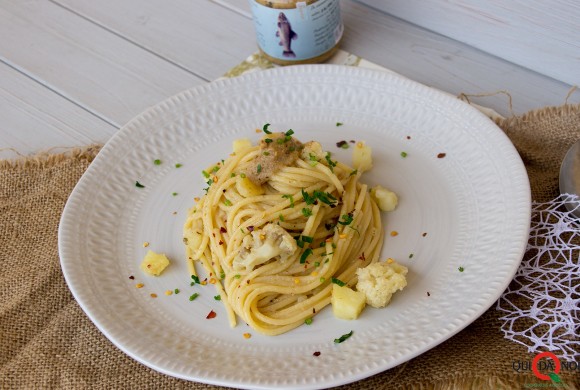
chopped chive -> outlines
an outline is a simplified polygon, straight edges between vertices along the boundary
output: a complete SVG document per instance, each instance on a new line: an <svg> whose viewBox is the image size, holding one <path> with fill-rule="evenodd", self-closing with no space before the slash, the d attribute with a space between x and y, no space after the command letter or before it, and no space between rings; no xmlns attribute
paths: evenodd
<svg viewBox="0 0 580 390"><path fill-rule="evenodd" d="M225 199L224 201L224 205L227 206L232 206L232 203L229 199Z"/></svg>
<svg viewBox="0 0 580 390"><path fill-rule="evenodd" d="M289 129L286 133L285 131L285 136L290 136L294 134L294 131L291 129Z"/></svg>
<svg viewBox="0 0 580 390"><path fill-rule="evenodd" d="M308 217L312 215L312 210L308 208L303 208L302 210L302 214L306 217Z"/></svg>
<svg viewBox="0 0 580 390"><path fill-rule="evenodd" d="M175 168L179 168L183 166L181 163L176 163L175 166Z"/></svg>
<svg viewBox="0 0 580 390"><path fill-rule="evenodd" d="M214 300L219 301L221 300L221 295L216 295L215 297L214 295Z"/></svg>
<svg viewBox="0 0 580 390"><path fill-rule="evenodd" d="M458 268L459 273L460 272L464 272L464 268L465 267L461 266L459 267Z"/></svg>
<svg viewBox="0 0 580 390"><path fill-rule="evenodd" d="M173 192L172 195L172 196L176 196L179 194L177 192Z"/></svg>
<svg viewBox="0 0 580 390"><path fill-rule="evenodd" d="M240 176L242 178L246 178L246 174L245 173L241 173Z"/></svg>
<svg viewBox="0 0 580 390"><path fill-rule="evenodd" d="M292 195L286 194L281 196L283 197L281 198L284 198L289 199L290 203L290 207L293 208L294 206L294 200Z"/></svg>
<svg viewBox="0 0 580 390"><path fill-rule="evenodd" d="M343 125L343 123L339 122L337 122L336 125L336 127L339 127Z"/></svg>
<svg viewBox="0 0 580 390"><path fill-rule="evenodd" d="M353 331L348 332L350 333L345 334L340 337L336 339L334 339L334 343L341 343L343 342L347 339L352 336L353 332Z"/></svg>
<svg viewBox="0 0 580 390"><path fill-rule="evenodd" d="M302 254L300 260L300 264L304 264L306 262L306 258L311 254L312 254L312 250L311 248L307 248Z"/></svg>
<svg viewBox="0 0 580 390"><path fill-rule="evenodd" d="M308 318L306 318L304 322L307 325L311 325L313 321L314 320L310 317Z"/></svg>
<svg viewBox="0 0 580 390"><path fill-rule="evenodd" d="M200 284L200 282L199 277L195 275L191 275L191 279L193 280L193 283Z"/></svg>
<svg viewBox="0 0 580 390"><path fill-rule="evenodd" d="M282 214L279 214L279 220L283 222L284 222L284 218Z"/></svg>
<svg viewBox="0 0 580 390"><path fill-rule="evenodd" d="M333 277L331 280L331 282L340 286L341 286L341 287L346 285L347 284L339 279Z"/></svg>
<svg viewBox="0 0 580 390"><path fill-rule="evenodd" d="M160 165L162 163L160 159L155 159L154 162L155 165Z"/></svg>
<svg viewBox="0 0 580 390"><path fill-rule="evenodd" d="M262 129L264 133L268 134L272 134L272 132L268 130L268 128L270 125L270 123L266 123L265 125L264 123L263 129Z"/></svg>
<svg viewBox="0 0 580 390"><path fill-rule="evenodd" d="M402 153L400 154L402 158L406 158L408 154L407 153L403 151L404 152L400 152Z"/></svg>
<svg viewBox="0 0 580 390"><path fill-rule="evenodd" d="M199 293L195 293L193 294L189 297L189 301L192 301L196 299L199 295Z"/></svg>
<svg viewBox="0 0 580 390"><path fill-rule="evenodd" d="M176 288L175 290L174 288L174 294L179 294L180 293L180 289Z"/></svg>
<svg viewBox="0 0 580 390"><path fill-rule="evenodd" d="M224 279L225 277L225 273L223 270L220 274L220 279Z"/></svg>
<svg viewBox="0 0 580 390"><path fill-rule="evenodd" d="M302 235L301 237L302 241L309 243L312 243L313 241L313 237L309 236Z"/></svg>
<svg viewBox="0 0 580 390"><path fill-rule="evenodd" d="M235 276L234 274L234 278L239 279L241 278L241 275L240 274L236 274Z"/></svg>
<svg viewBox="0 0 580 390"><path fill-rule="evenodd" d="M257 167L257 173L261 173L262 169L262 168L261 164L258 164Z"/></svg>
<svg viewBox="0 0 580 390"><path fill-rule="evenodd" d="M210 176L210 174L204 170L202 170L202 174L205 178L209 178Z"/></svg>
<svg viewBox="0 0 580 390"><path fill-rule="evenodd" d="M264 143L265 142L268 144L272 142L273 142L273 140L269 138L265 138L267 139L264 139Z"/></svg>
<svg viewBox="0 0 580 390"><path fill-rule="evenodd" d="M139 181L136 181L135 184L136 187L141 188L145 188L144 184L143 186Z"/></svg>

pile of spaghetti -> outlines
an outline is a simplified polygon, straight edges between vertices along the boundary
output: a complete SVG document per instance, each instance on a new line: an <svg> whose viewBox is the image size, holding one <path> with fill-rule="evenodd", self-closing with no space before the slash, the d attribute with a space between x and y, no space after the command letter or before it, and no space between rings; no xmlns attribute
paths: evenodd
<svg viewBox="0 0 580 390"><path fill-rule="evenodd" d="M234 141L234 152L226 159L203 171L208 187L204 196L190 209L184 228L184 235L190 272L197 276L194 263L199 260L214 283L228 313L230 325L235 327L238 316L255 330L266 335L277 335L295 328L308 321L330 303L333 280L352 286L357 282L356 270L378 260L383 240L380 211L366 184L359 182L363 169L355 169L332 159L331 153L323 151L319 142L302 143L293 137L292 130L282 133L271 133L265 125L265 134L256 146L245 140Z"/></svg>

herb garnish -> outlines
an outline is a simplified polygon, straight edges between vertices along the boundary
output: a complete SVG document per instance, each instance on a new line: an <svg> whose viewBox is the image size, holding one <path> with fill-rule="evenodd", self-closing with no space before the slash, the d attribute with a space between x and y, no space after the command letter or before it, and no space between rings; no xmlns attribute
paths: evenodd
<svg viewBox="0 0 580 390"><path fill-rule="evenodd" d="M303 216L308 217L312 215L312 210L308 208L303 208L302 211Z"/></svg>
<svg viewBox="0 0 580 390"><path fill-rule="evenodd" d="M353 332L354 331L350 331L350 332L341 336L340 338L334 339L334 343L341 343L345 341L347 339L352 336Z"/></svg>
<svg viewBox="0 0 580 390"><path fill-rule="evenodd" d="M262 129L264 133L268 134L272 134L272 132L268 130L268 128L270 125L270 123L266 123L263 127L263 129Z"/></svg>
<svg viewBox="0 0 580 390"><path fill-rule="evenodd" d="M281 198L284 198L289 199L290 203L290 207L293 208L294 208L294 200L292 195L286 194L281 196L283 197Z"/></svg>
<svg viewBox="0 0 580 390"><path fill-rule="evenodd" d="M331 280L331 282L340 286L341 286L341 287L346 285L347 284L339 279L333 277Z"/></svg>
<svg viewBox="0 0 580 390"><path fill-rule="evenodd" d="M199 295L199 293L195 293L193 294L189 297L189 301L192 301L196 299Z"/></svg>
<svg viewBox="0 0 580 390"><path fill-rule="evenodd" d="M139 181L136 181L135 184L136 187L141 188L145 188L144 184L143 186Z"/></svg>
<svg viewBox="0 0 580 390"><path fill-rule="evenodd" d="M154 165L159 165L163 162L159 159L155 159L154 161Z"/></svg>
<svg viewBox="0 0 580 390"><path fill-rule="evenodd" d="M331 160L331 153L329 152L327 152L325 156L325 158L328 164L331 171L332 172L334 172L334 168L337 164L337 162Z"/></svg>
<svg viewBox="0 0 580 390"><path fill-rule="evenodd" d="M300 264L304 264L306 262L306 258L311 254L312 254L312 250L311 248L307 248L303 253L301 256L300 260Z"/></svg>
<svg viewBox="0 0 580 390"><path fill-rule="evenodd" d="M342 215L342 217L341 215L342 221L338 221L339 224L346 226L352 223L353 219L353 214L351 211L350 213Z"/></svg>
<svg viewBox="0 0 580 390"><path fill-rule="evenodd" d="M191 279L192 279L194 284L200 284L200 282L199 277L195 275L191 275Z"/></svg>

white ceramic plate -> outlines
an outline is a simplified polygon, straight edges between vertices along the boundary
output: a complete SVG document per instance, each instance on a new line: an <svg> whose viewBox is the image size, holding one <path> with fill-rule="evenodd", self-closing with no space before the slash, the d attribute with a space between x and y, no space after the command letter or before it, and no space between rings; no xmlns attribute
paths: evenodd
<svg viewBox="0 0 580 390"><path fill-rule="evenodd" d="M530 214L530 191L525 169L514 147L500 129L476 109L450 96L395 75L357 68L324 65L290 67L251 74L190 89L151 108L127 124L107 143L76 186L65 208L59 231L59 248L64 275L75 298L96 326L121 350L151 368L178 378L241 388L314 388L329 387L359 380L395 366L425 352L460 331L490 307L508 285L522 257L528 233ZM333 319L330 307L315 317L314 323L276 337L261 336L243 324L230 330L222 304L214 300L214 286L189 286L181 234L186 212L205 187L199 171L231 153L231 141L245 136L257 140L260 135L253 130L269 122L274 130L293 129L300 140L320 140L336 157L350 164L350 151L337 148L339 140L364 140L373 147L374 168L364 179L371 184L380 183L396 192L401 200L397 210L385 215L386 237L382 258L392 257L409 267L408 286L384 309L367 308L356 322ZM147 249L166 253L173 262L161 278L147 277L137 269ZM352 337L340 345L332 340L353 330ZM163 292L178 288L181 293L168 296ZM211 309L218 313L215 319L205 319ZM201 293L195 301L188 301L193 292ZM253 335L249 340L242 336L246 331ZM395 230L400 234L392 238L389 232ZM137 189L136 180L146 187Z"/></svg>

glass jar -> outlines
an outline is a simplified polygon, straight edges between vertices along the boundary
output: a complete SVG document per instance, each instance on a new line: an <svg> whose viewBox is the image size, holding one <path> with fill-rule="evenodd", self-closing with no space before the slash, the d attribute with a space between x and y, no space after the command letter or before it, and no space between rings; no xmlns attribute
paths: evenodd
<svg viewBox="0 0 580 390"><path fill-rule="evenodd" d="M262 54L272 62L281 65L316 63L324 62L334 54L338 48L343 35L344 28L341 17L339 0L309 0L305 1L287 0L249 0L256 32L258 46Z"/></svg>

